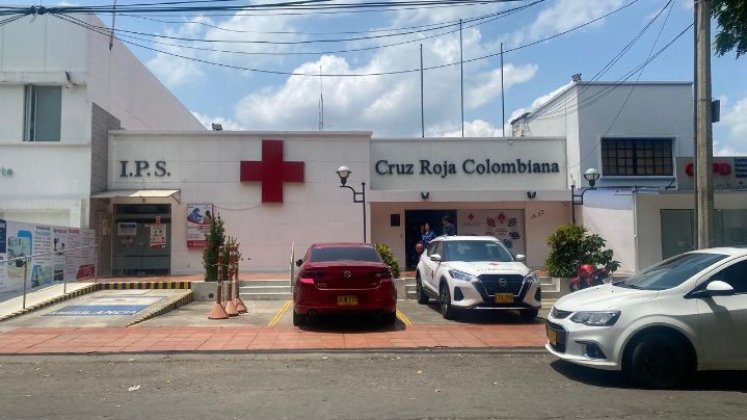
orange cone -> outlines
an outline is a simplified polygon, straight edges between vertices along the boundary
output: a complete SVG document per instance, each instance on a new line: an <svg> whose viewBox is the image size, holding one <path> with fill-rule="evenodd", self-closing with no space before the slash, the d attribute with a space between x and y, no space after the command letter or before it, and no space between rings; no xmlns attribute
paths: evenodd
<svg viewBox="0 0 747 420"><path fill-rule="evenodd" d="M210 319L226 319L229 317L221 304L222 296L222 257L223 249L222 245L219 249L218 263L217 278L216 303L211 310L208 317Z"/></svg>
<svg viewBox="0 0 747 420"><path fill-rule="evenodd" d="M225 319L229 318L228 314L226 312L223 307L220 303L216 303L211 310L209 314L208 318L213 320L220 319Z"/></svg>

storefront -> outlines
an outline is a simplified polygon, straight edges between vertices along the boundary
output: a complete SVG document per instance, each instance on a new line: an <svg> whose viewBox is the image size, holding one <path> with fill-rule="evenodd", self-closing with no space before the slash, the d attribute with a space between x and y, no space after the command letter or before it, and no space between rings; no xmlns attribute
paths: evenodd
<svg viewBox="0 0 747 420"><path fill-rule="evenodd" d="M515 254L526 254L529 266L541 267L548 252L545 239L557 226L569 220L565 141L557 138L487 139L372 139L370 132L312 133L251 133L211 132L170 133L119 131L111 133L108 190L92 198L103 201L112 221L111 246L113 275L174 274L201 272L202 236L209 217L219 215L225 222L227 234L237 238L246 257L241 270L286 270L293 254L301 254L313 242L363 240L361 204L354 203L349 190L341 188L336 169L345 164L352 170L347 184L360 191L365 182L368 241L390 245L404 266L413 266L416 256L413 251L422 223L428 221L436 232L441 233L443 216L449 216L459 234L492 235L502 240Z"/></svg>

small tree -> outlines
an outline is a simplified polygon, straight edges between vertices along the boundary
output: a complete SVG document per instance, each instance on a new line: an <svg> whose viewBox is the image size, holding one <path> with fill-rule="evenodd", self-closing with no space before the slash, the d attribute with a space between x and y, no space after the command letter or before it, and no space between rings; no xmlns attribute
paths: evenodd
<svg viewBox="0 0 747 420"><path fill-rule="evenodd" d="M374 244L375 248L381 257L385 264L387 264L390 268L395 279L400 277L400 269L399 262L393 253L388 245L382 244Z"/></svg>
<svg viewBox="0 0 747 420"><path fill-rule="evenodd" d="M223 219L219 216L211 217L209 232L205 236L207 244L206 248L203 251L203 266L205 269L205 281L216 281L217 279L219 247L225 244L225 229Z"/></svg>
<svg viewBox="0 0 747 420"><path fill-rule="evenodd" d="M616 271L620 265L619 261L613 260L613 250L604 249L606 242L599 234L590 234L584 227L575 225L561 225L548 239L548 244L551 248L551 252L545 263L545 267L553 277L571 277L575 275L578 266L582 264L603 265L610 273Z"/></svg>

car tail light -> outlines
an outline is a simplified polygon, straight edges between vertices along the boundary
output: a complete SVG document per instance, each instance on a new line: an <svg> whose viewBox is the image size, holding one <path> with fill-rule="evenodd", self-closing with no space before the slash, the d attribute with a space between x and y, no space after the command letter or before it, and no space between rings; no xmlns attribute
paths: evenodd
<svg viewBox="0 0 747 420"><path fill-rule="evenodd" d="M388 279L392 279L392 274L388 269L387 271L383 271L377 272L374 273L374 277L380 280Z"/></svg>
<svg viewBox="0 0 747 420"><path fill-rule="evenodd" d="M298 282L302 284L313 285L315 281L323 277L324 273L319 271L302 271L298 276Z"/></svg>

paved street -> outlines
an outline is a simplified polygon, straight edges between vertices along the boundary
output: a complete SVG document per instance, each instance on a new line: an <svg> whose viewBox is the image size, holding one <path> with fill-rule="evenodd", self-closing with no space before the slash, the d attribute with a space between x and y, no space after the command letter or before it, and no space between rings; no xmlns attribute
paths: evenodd
<svg viewBox="0 0 747 420"><path fill-rule="evenodd" d="M674 391L652 391L632 388L620 374L593 371L569 365L542 353L507 354L498 352L470 354L424 352L426 353L228 355L128 356L0 357L0 419L32 418L81 419L118 418L329 419L545 419L553 418L660 419L740 418L747 409L746 385L741 374L727 372L700 375L689 389Z"/></svg>

